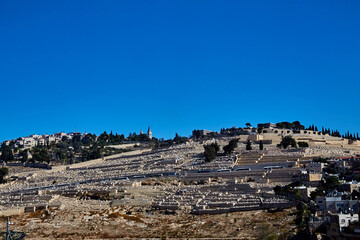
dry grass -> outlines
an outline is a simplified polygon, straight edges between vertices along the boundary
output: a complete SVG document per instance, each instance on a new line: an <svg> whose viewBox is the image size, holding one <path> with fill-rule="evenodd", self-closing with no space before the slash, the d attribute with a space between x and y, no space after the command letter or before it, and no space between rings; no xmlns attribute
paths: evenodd
<svg viewBox="0 0 360 240"><path fill-rule="evenodd" d="M176 215L165 215L155 212L150 216L146 214L138 213L130 215L126 214L124 208L107 208L109 209L98 211L89 211L84 213L70 209L57 210L47 215L44 210L12 217L10 221L14 222L13 229L19 231L23 231L27 233L27 239L95 239L128 238L224 238L247 239L255 239L258 235L258 231L264 223L269 223L272 229L277 229L278 233L283 233L287 234L293 227L292 223L294 216L290 213L295 211L294 209L287 211L275 213L268 213L264 211L241 212L216 215L201 215L199 216L179 213ZM0 228L6 228L6 219L2 217L3 221L0 224ZM94 216L91 220L85 221L83 216ZM32 221L40 218L41 221Z"/></svg>

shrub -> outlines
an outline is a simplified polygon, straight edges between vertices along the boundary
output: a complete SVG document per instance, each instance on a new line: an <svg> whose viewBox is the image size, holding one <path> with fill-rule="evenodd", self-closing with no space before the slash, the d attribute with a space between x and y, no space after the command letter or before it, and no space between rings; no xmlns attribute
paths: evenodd
<svg viewBox="0 0 360 240"><path fill-rule="evenodd" d="M299 147L301 148L305 148L309 147L309 144L306 142L298 142Z"/></svg>
<svg viewBox="0 0 360 240"><path fill-rule="evenodd" d="M289 146L294 147L292 148L297 148L297 144L294 138L291 137L293 136L286 136L282 138L282 140L279 145L285 149Z"/></svg>
<svg viewBox="0 0 360 240"><path fill-rule="evenodd" d="M238 145L237 146L238 140L239 139L232 139L229 143L229 144L223 147L224 153L227 154L231 154L235 149Z"/></svg>
<svg viewBox="0 0 360 240"><path fill-rule="evenodd" d="M202 146L204 147L204 151L205 161L208 162L209 162L216 158L217 153L220 149L220 147L217 142L214 143Z"/></svg>

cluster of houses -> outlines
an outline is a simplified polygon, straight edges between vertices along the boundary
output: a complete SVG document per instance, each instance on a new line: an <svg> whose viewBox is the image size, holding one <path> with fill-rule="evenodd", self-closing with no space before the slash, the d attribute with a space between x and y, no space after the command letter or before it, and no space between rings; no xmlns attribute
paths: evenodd
<svg viewBox="0 0 360 240"><path fill-rule="evenodd" d="M354 157L342 157L326 162L310 162L306 169L302 169L301 173L293 178L293 182L300 182L301 185L294 188L300 190L303 201L307 203L310 207L312 214L308 224L310 232L320 232L330 239L356 239L360 238L359 208L360 204L360 183L353 180L358 173L356 170L360 161L360 157L356 156ZM317 194L315 198L311 198L311 193L318 191L320 186L324 186L321 182L325 180L325 185L332 183L326 181L331 176L339 182L332 191L327 191L327 194ZM323 169L331 167L336 173L331 174ZM346 173L345 175L340 173Z"/></svg>
<svg viewBox="0 0 360 240"><path fill-rule="evenodd" d="M71 139L75 136L79 136L83 137L87 134L86 133L74 132L67 133L61 132L57 133L51 135L47 134L40 135L36 134L31 135L27 137L21 137L16 139L11 141L11 140L4 141L3 144L10 146L8 145L10 145L12 141L15 141L14 147L23 148L25 149L30 148L37 146L40 146L49 144L53 143L57 143L61 141L66 137L66 138Z"/></svg>

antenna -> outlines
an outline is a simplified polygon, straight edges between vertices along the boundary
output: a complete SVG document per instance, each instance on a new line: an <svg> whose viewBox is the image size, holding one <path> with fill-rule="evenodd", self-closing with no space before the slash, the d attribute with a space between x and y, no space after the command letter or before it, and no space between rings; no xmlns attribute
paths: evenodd
<svg viewBox="0 0 360 240"><path fill-rule="evenodd" d="M7 222L7 231L6 240L11 239L10 226L10 222L9 217L8 215Z"/></svg>
<svg viewBox="0 0 360 240"><path fill-rule="evenodd" d="M8 216L7 221L7 228L5 240L20 240L25 239L23 238L27 235L23 232L19 232L13 231L10 230L10 225L13 223L10 223L10 219Z"/></svg>

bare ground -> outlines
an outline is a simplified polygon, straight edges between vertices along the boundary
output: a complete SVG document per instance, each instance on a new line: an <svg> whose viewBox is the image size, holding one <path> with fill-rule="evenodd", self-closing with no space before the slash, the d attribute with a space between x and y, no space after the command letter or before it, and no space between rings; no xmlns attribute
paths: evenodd
<svg viewBox="0 0 360 240"><path fill-rule="evenodd" d="M99 208L95 211L92 207L95 202L80 201L76 207L65 206L65 209L56 209L44 210L31 213L27 213L11 217L11 222L15 223L10 227L15 231L24 231L27 235L26 239L110 239L133 238L185 238L246 239L256 239L261 232L267 231L270 233L275 233L279 239L285 239L294 232L294 215L295 209L284 210L283 212L269 213L265 211L253 211L214 215L192 215L187 213L167 214L156 212L140 212L120 207L113 208L107 207ZM6 230L6 217L0 218L0 228Z"/></svg>

